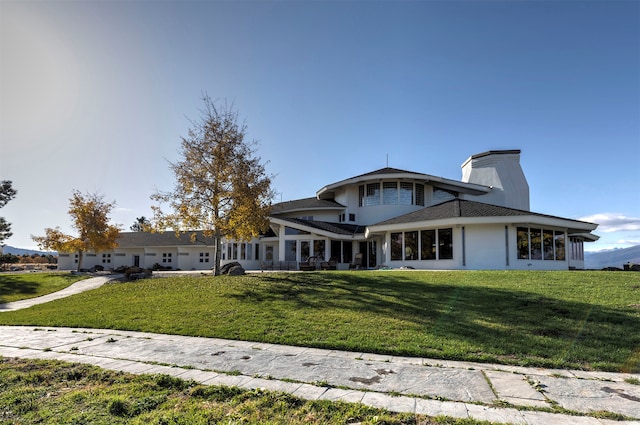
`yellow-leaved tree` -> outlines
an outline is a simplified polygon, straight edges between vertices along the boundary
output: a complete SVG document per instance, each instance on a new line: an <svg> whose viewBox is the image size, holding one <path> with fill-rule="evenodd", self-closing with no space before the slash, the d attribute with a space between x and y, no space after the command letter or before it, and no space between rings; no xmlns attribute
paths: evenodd
<svg viewBox="0 0 640 425"><path fill-rule="evenodd" d="M246 124L238 124L238 115L234 108L226 103L218 107L206 94L203 98L204 105L200 121L193 121L187 137L183 137L179 148L180 160L169 165L176 178L173 190L168 192L158 192L150 197L159 204L151 207L154 213L153 223L155 231L170 228L178 233L202 230L205 236L214 237L214 275L219 275L221 255L221 241L223 237L247 242L268 229L270 208L273 197L271 186L271 176L266 173L264 164L255 156L257 141L246 142ZM163 210L163 205L168 205L168 211Z"/></svg>
<svg viewBox="0 0 640 425"><path fill-rule="evenodd" d="M83 194L75 189L70 200L69 214L72 219L72 227L78 232L77 236L65 234L59 227L53 228L45 228L45 236L32 236L33 240L44 250L55 250L62 253L78 253L78 270L82 269L83 254L88 251L96 252L109 250L117 247L117 241L120 229L117 225L109 224L109 214L115 206L115 202L105 202L103 196L95 193Z"/></svg>

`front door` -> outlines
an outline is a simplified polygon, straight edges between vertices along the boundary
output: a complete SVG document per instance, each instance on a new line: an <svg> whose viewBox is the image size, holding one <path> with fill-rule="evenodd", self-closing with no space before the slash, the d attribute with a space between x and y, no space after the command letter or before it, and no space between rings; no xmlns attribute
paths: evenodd
<svg viewBox="0 0 640 425"><path fill-rule="evenodd" d="M134 267L140 267L140 256L138 255L134 255L133 258Z"/></svg>

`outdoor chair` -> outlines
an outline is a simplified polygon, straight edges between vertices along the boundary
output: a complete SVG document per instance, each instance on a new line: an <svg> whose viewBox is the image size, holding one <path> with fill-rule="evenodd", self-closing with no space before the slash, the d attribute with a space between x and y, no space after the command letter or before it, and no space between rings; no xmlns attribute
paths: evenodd
<svg viewBox="0 0 640 425"><path fill-rule="evenodd" d="M309 257L308 257L306 261L302 262L301 261L298 268L302 271L311 271L316 270L317 258L318 257L313 256Z"/></svg>
<svg viewBox="0 0 640 425"><path fill-rule="evenodd" d="M362 265L362 260L363 254L361 253L356 253L354 257L354 258L353 262L349 264L349 270L355 270L360 269L360 268Z"/></svg>

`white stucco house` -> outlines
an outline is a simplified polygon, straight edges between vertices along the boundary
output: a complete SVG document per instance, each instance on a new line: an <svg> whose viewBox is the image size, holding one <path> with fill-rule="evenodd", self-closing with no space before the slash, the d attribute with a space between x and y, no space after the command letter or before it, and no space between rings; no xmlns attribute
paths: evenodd
<svg viewBox="0 0 640 425"><path fill-rule="evenodd" d="M567 270L584 268L583 244L599 239L591 233L597 228L596 224L530 211L528 183L520 166L520 150L496 150L473 155L463 163L461 180L448 179L418 172L384 168L324 186L312 197L278 203L272 206L269 232L249 242L227 240L223 242L222 264L237 261L246 269L375 268L379 267L429 269ZM120 234L119 247L109 252L86 254L83 266L89 268L98 264L108 268L135 265L151 268L154 264L185 270L207 270L213 266L213 243L199 233L193 243L188 234L177 237L174 232L158 233L129 232ZM77 254L59 256L59 269L76 269ZM307 263L309 257L316 262Z"/></svg>

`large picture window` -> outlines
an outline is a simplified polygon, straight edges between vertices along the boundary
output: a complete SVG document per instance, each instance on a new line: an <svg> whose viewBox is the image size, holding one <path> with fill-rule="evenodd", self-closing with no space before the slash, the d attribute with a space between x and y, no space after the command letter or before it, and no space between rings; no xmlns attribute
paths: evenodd
<svg viewBox="0 0 640 425"><path fill-rule="evenodd" d="M430 260L444 260L453 258L453 228L445 228L443 229L432 229L419 231L415 231L391 233L391 261Z"/></svg>
<svg viewBox="0 0 640 425"><path fill-rule="evenodd" d="M564 231L537 228L517 227L517 258L527 260L565 261L565 235Z"/></svg>

